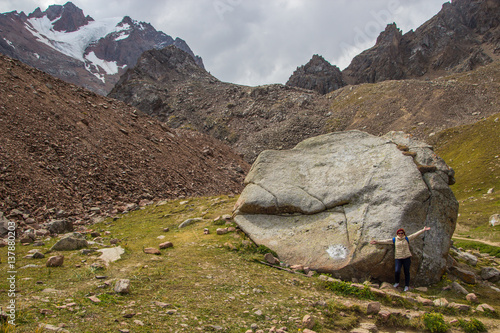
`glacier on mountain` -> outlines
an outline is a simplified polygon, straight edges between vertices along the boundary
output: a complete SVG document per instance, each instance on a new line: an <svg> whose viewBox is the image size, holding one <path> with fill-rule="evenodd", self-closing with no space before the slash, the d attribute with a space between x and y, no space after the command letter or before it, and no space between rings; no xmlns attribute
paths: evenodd
<svg viewBox="0 0 500 333"><path fill-rule="evenodd" d="M72 32L62 32L54 30L53 26L56 20L50 21L46 15L40 18L32 18L28 19L26 24L29 31L39 40L45 44L66 55L81 61L85 61L84 56L85 50L91 43L95 42L104 37L109 33L122 31L123 27L117 26L123 18L109 18L90 22L86 25L81 27L76 31Z"/></svg>

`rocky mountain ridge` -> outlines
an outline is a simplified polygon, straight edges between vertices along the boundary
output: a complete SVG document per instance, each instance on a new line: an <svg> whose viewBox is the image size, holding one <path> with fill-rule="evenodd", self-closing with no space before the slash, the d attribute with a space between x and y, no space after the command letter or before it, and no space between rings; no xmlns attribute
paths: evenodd
<svg viewBox="0 0 500 333"><path fill-rule="evenodd" d="M89 16L85 16L82 10L69 1L64 5L53 5L43 12L39 7L30 14L14 12L0 14L0 53L7 55L64 80L81 86L103 95L107 94L115 84L127 67L134 66L138 58L144 51L154 48L162 48L169 45L174 45L190 54L199 66L203 67L202 59L194 54L185 41L179 38L174 39L170 36L156 29L148 23L135 21L129 17L95 20Z"/></svg>
<svg viewBox="0 0 500 333"><path fill-rule="evenodd" d="M98 213L105 215L124 209L128 205L136 206L140 203L186 196L240 193L244 176L250 167L226 145L208 136L192 131L169 128L162 123L125 104L62 81L11 58L0 55L0 211L11 219L25 221L24 217L40 221L66 217L76 221L85 221Z"/></svg>
<svg viewBox="0 0 500 333"><path fill-rule="evenodd" d="M305 65L298 68L292 75L286 83L287 86L298 87L316 91L321 94L325 94L338 89L346 85L342 77L342 73L338 67L332 65L321 56L317 55L313 55L312 59Z"/></svg>
<svg viewBox="0 0 500 333"><path fill-rule="evenodd" d="M388 24L385 30L378 37L375 45L371 48L354 57L349 66L342 71L341 80L347 84L375 83L388 80L417 79L433 79L441 76L468 71L490 63L500 58L500 5L499 1L481 0L456 0L451 2L444 3L441 11L414 31L410 31L404 34L397 27L395 23ZM311 89L310 85L302 73L298 71L289 78L288 85ZM330 80L339 81L339 74L330 75ZM325 80L322 74L317 73L317 80ZM315 88L317 92L324 93L324 89Z"/></svg>
<svg viewBox="0 0 500 333"><path fill-rule="evenodd" d="M472 71L427 81L419 80L391 80L378 83L346 86L325 95L309 90L276 84L256 87L250 87L221 82L195 65L194 61L180 50L170 47L165 49L147 51L139 60L137 66L127 71L109 96L126 102L176 128L191 128L211 135L229 144L249 162L253 161L262 150L269 149L288 149L306 138L334 131L359 129L375 135L383 135L392 130L401 130L425 141L437 131L460 125L473 123L484 117L498 112L498 86L500 82L500 62L495 62Z"/></svg>

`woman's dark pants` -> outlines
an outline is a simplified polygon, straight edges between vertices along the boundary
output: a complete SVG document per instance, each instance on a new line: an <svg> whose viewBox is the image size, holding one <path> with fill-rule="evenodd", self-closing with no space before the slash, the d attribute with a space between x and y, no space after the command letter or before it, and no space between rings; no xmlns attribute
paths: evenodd
<svg viewBox="0 0 500 333"><path fill-rule="evenodd" d="M410 273L411 257L407 257L409 258L399 259L395 259L395 283L399 283L400 281L400 276L402 266L404 268L405 282L405 286L409 287L410 279Z"/></svg>

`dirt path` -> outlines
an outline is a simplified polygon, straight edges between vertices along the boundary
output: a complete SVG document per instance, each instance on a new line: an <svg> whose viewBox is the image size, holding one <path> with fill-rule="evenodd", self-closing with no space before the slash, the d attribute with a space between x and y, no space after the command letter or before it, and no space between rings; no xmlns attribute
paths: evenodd
<svg viewBox="0 0 500 333"><path fill-rule="evenodd" d="M464 240L478 242L489 245L493 246L500 247L500 243L492 242L487 241L478 239L464 237L460 237L454 236L451 238L454 239Z"/></svg>

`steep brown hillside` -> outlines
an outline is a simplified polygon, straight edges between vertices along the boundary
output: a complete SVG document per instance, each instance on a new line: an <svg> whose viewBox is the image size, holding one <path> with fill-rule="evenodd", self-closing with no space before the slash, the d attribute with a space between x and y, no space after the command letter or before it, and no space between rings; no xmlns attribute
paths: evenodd
<svg viewBox="0 0 500 333"><path fill-rule="evenodd" d="M360 129L379 136L391 130L402 130L426 141L434 133L449 128L461 125L474 123L483 118L498 112L500 105L500 61L469 72L447 76L428 81L414 80L386 81L374 84L364 84L345 87L326 95L331 100L330 109L333 115L328 119L325 131Z"/></svg>
<svg viewBox="0 0 500 333"><path fill-rule="evenodd" d="M94 93L64 82L10 58L0 55L0 210L8 215L14 208L37 219L45 219L58 216L71 216L81 219L87 218L91 208L99 207L104 214L122 203L137 203L141 200L164 199L184 196L238 193L242 188L242 181L249 166L227 146L212 138L193 131L170 129L162 123L123 103Z"/></svg>

